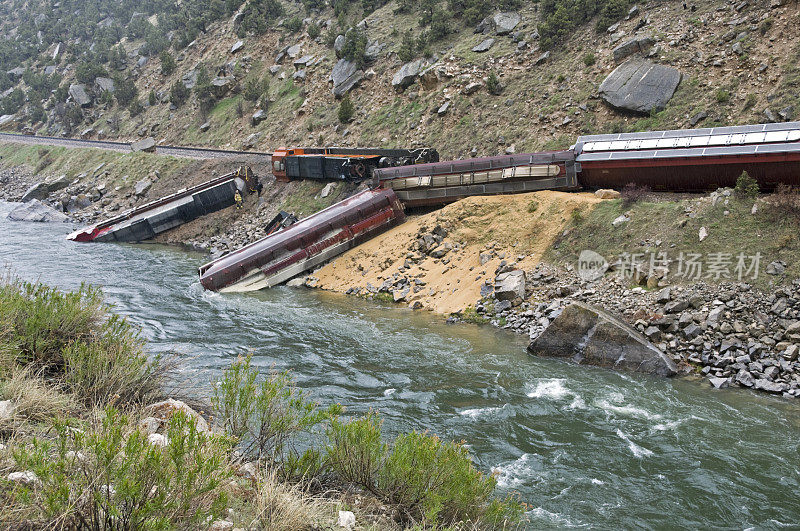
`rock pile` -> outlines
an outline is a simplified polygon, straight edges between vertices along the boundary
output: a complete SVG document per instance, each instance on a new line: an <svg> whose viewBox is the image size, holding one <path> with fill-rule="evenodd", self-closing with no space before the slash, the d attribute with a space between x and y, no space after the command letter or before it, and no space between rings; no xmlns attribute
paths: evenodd
<svg viewBox="0 0 800 531"><path fill-rule="evenodd" d="M699 282L691 286L669 286L657 291L648 291L641 287L631 288L628 281L612 274L593 282L582 281L573 272L561 271L541 265L526 274L526 298L516 304L497 296L497 278L493 290L489 288L474 309L494 325L528 335L533 340L539 337L567 306L576 301L588 303L620 316L671 358L685 374L694 370L707 377L715 387L740 386L795 397L800 394L800 279L790 285L765 294L744 283L727 282L714 286Z"/></svg>

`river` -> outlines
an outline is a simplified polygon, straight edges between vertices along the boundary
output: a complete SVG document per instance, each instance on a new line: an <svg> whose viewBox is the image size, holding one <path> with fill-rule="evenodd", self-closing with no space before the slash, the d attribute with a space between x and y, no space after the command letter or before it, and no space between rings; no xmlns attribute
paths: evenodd
<svg viewBox="0 0 800 531"><path fill-rule="evenodd" d="M283 287L253 294L221 295L202 291L195 272L204 259L203 255L155 245L78 244L64 240L72 225L10 222L5 218L12 205L0 203L0 262L9 263L18 276L71 290L86 282L102 286L108 302L142 329L152 352L175 351L182 357L182 375L204 394L232 360L251 351L260 368L290 369L301 387L322 403L341 402L353 415L373 408L382 412L388 434L417 428L466 443L482 470L497 472L501 491L517 491L530 506L531 527L646 528L779 528L800 526L800 403L737 390L714 391L702 382L624 374L528 356L523 339L488 327L446 324L440 316L338 295Z"/></svg>

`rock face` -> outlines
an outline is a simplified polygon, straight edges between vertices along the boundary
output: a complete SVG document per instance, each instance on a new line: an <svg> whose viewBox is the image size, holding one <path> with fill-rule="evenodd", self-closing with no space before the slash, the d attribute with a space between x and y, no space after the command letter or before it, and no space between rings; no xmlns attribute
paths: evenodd
<svg viewBox="0 0 800 531"><path fill-rule="evenodd" d="M82 84L71 84L68 93L77 104L83 107L87 107L91 105L92 102L86 91L86 86Z"/></svg>
<svg viewBox="0 0 800 531"><path fill-rule="evenodd" d="M364 72L358 68L356 63L344 59L340 59L333 68L329 81L333 84L332 93L337 97L342 97L362 80L364 76Z"/></svg>
<svg viewBox="0 0 800 531"><path fill-rule="evenodd" d="M143 151L148 152L155 152L156 143L152 136L138 141L131 143L131 150L135 152Z"/></svg>
<svg viewBox="0 0 800 531"><path fill-rule="evenodd" d="M427 64L426 59L419 59L405 64L394 74L392 81L392 85L397 91L402 91L413 83Z"/></svg>
<svg viewBox="0 0 800 531"><path fill-rule="evenodd" d="M673 361L630 326L601 310L580 302L573 302L548 326L540 336L529 345L528 350L535 355L573 358L577 363L594 365L622 370L648 373L663 376L674 376L677 372L677 367Z"/></svg>
<svg viewBox="0 0 800 531"><path fill-rule="evenodd" d="M615 69L602 83L599 88L600 96L610 105L615 108L640 113L648 113L663 110L672 97L681 80L681 72L671 67L655 64L649 61L633 57Z"/></svg>
<svg viewBox="0 0 800 531"><path fill-rule="evenodd" d="M521 21L521 18L519 14L515 12L505 12L494 15L492 21L497 35L507 35L511 33Z"/></svg>
<svg viewBox="0 0 800 531"><path fill-rule="evenodd" d="M43 203L36 199L33 199L13 209L8 215L8 218L15 221L42 222L64 222L68 221L67 216L62 213Z"/></svg>

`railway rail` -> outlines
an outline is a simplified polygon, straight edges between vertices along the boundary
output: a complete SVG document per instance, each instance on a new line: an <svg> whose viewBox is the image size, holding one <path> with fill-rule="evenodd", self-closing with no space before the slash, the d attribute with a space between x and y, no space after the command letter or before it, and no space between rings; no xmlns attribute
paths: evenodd
<svg viewBox="0 0 800 531"><path fill-rule="evenodd" d="M44 145L68 147L103 149L125 153L132 152L130 143L113 141L78 139L53 137L12 133L0 133L0 141L4 141L30 145ZM272 154L265 152L227 150L212 148L161 145L156 145L156 154L187 158L204 159L237 158L248 157L259 159L263 158L265 162L270 162Z"/></svg>

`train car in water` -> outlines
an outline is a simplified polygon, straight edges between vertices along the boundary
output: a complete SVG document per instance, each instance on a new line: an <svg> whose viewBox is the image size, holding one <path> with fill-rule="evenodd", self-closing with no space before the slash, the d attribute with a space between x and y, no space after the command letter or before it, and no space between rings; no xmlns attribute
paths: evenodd
<svg viewBox="0 0 800 531"><path fill-rule="evenodd" d="M379 168L374 171L373 186L393 190L406 206L434 205L452 202L468 196L529 192L546 189L557 190L574 190L579 189L574 152L568 150L537 153L520 154L468 159L392 168Z"/></svg>
<svg viewBox="0 0 800 531"><path fill-rule="evenodd" d="M258 181L249 167L243 166L235 171L210 180L193 187L185 189L132 209L93 226L84 228L70 234L67 239L80 242L136 242L150 239L160 233L188 222L202 216L233 205L237 190L242 196L257 189Z"/></svg>
<svg viewBox="0 0 800 531"><path fill-rule="evenodd" d="M745 171L757 180L763 191L771 191L779 184L800 186L800 122L790 122L729 127L580 136L574 148L579 169L579 183L587 188L620 188L630 183L648 186L655 191L674 191L699 192L734 186L738 177Z"/></svg>
<svg viewBox="0 0 800 531"><path fill-rule="evenodd" d="M224 292L238 292L253 291L277 285L332 258L354 246L405 220L403 207L392 190L365 190L270 235L200 267L199 271L200 281L205 289Z"/></svg>
<svg viewBox="0 0 800 531"><path fill-rule="evenodd" d="M272 167L273 173L278 181L286 182L297 179L335 180L358 181L370 179L375 168L435 162L439 160L438 152L430 148L404 149L348 148L331 147L327 148L290 148L280 147L272 155Z"/></svg>

